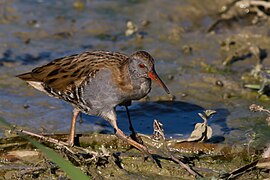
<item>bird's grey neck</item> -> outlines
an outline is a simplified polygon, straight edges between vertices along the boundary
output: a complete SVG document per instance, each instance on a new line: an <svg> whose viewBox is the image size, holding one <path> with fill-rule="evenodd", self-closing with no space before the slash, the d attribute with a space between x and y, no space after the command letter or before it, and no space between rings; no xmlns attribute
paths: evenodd
<svg viewBox="0 0 270 180"><path fill-rule="evenodd" d="M130 71L129 70L131 83L133 87L133 93L130 98L134 100L137 100L142 98L148 94L150 92L151 88L151 80L147 78L143 77L139 77L137 73L135 72Z"/></svg>

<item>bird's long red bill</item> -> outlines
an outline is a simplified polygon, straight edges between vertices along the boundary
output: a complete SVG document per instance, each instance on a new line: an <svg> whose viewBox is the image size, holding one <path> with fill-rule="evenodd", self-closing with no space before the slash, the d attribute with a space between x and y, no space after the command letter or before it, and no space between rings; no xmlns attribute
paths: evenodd
<svg viewBox="0 0 270 180"><path fill-rule="evenodd" d="M170 91L169 90L163 82L159 77L155 71L153 70L154 71L149 71L148 73L148 77L155 81L169 94L170 94Z"/></svg>

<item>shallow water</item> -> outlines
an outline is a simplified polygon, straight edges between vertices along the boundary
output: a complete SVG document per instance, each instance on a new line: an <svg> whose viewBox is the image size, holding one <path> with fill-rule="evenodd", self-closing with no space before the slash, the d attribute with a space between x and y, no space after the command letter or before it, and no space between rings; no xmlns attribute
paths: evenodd
<svg viewBox="0 0 270 180"><path fill-rule="evenodd" d="M176 98L175 102L157 102L165 92L161 88L154 84L149 97L151 102L135 102L130 108L131 117L135 129L141 133L151 134L153 120L157 119L163 123L166 135L176 137L187 137L191 132L195 124L202 121L197 113L207 109L212 109L218 111L209 122L213 130L214 135L225 137L225 141L231 143L239 142L244 143L250 140L249 133L260 132L260 128L252 128L261 125L263 129L267 126L261 114L252 114L248 109L250 104L257 102L268 106L268 102L262 102L256 98L257 93L246 90L241 87L241 74L249 71L254 64L254 59L236 63L228 73L222 65L222 61L227 55L220 44L228 39L236 39L239 44L249 42L258 44L265 49L269 48L269 35L266 27L253 27L237 28L230 30L224 28L217 34L208 34L204 31L215 20L216 9L227 1L189 1L168 1L165 6L163 1L127 1L75 1L83 3L78 7L71 1L23 1L13 0L15 1L2 1L0 11L3 15L0 21L0 116L4 117L7 121L37 132L68 132L72 107L61 101L49 97L29 87L25 83L14 77L17 74L26 72L55 58L94 49L101 49L121 52L129 54L139 49L147 50L156 60L156 70ZM113 132L112 128L100 118L82 115L83 123L78 123L77 132ZM120 107L118 111L118 120L120 128L129 133L125 109ZM138 30L133 36L125 36L126 23L129 19L137 26ZM221 80L224 84L223 88L216 85L216 80ZM191 51L185 51L185 47L192 47ZM265 61L265 65L269 65L269 61ZM214 72L206 68L212 67ZM150 22L147 26L146 21Z"/></svg>

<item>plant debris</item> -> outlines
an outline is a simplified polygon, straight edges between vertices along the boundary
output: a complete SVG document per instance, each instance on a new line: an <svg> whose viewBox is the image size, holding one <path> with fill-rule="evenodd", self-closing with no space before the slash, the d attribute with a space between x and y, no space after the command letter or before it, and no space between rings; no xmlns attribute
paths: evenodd
<svg viewBox="0 0 270 180"><path fill-rule="evenodd" d="M215 30L219 24L223 23L230 22L240 19L247 18L250 16L248 15L253 15L253 17L251 21L252 24L257 24L257 23L262 21L266 21L269 19L269 15L270 3L266 0L235 0L228 4L229 5L224 6L221 8L221 12L219 12L219 19L214 22L208 29L207 32L210 32Z"/></svg>
<svg viewBox="0 0 270 180"><path fill-rule="evenodd" d="M261 63L267 56L265 50L257 46L253 45L249 43L246 43L248 44L236 49L232 49L232 50L229 48L229 51L232 51L229 55L228 58L227 56L223 62L223 65L226 66L230 65L238 61L244 60L253 56L254 57L255 57L257 64L261 64Z"/></svg>
<svg viewBox="0 0 270 180"><path fill-rule="evenodd" d="M216 114L216 111L212 110L206 110L205 109L204 114L198 113L198 115L205 121L202 123L198 123L196 124L194 129L189 138L187 139L178 140L177 142L179 143L182 142L204 142L208 140L212 137L212 128L207 124L209 119L212 115Z"/></svg>

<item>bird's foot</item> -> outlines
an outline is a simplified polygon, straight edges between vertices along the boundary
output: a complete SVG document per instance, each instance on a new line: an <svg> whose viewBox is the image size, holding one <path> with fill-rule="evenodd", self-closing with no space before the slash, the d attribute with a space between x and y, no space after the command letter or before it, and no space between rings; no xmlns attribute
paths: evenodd
<svg viewBox="0 0 270 180"><path fill-rule="evenodd" d="M138 142L138 143L143 145L144 144L142 138L136 133L132 133L131 135L130 133L130 138L137 142Z"/></svg>
<svg viewBox="0 0 270 180"><path fill-rule="evenodd" d="M155 163L155 161L152 155L149 151L148 148L141 144L135 141L129 137L124 134L120 129L118 129L115 134L118 137L134 147L143 153L143 159L146 160L149 158L151 158L149 159Z"/></svg>
<svg viewBox="0 0 270 180"><path fill-rule="evenodd" d="M72 147L73 145L74 147L74 137L69 136L67 141L66 142L68 145Z"/></svg>
<svg viewBox="0 0 270 180"><path fill-rule="evenodd" d="M143 160L146 161L148 159L152 161L154 163L156 163L156 161L153 156L149 151L148 148L142 145L143 146L143 150L138 149L142 152L143 156Z"/></svg>

